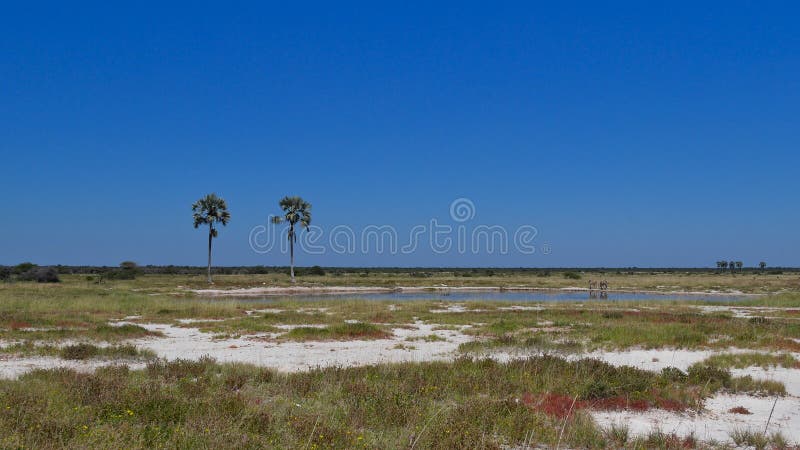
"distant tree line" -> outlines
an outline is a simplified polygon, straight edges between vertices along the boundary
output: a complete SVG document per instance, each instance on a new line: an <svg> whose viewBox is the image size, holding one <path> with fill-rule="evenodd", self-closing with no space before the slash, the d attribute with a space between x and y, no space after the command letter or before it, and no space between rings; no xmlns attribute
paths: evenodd
<svg viewBox="0 0 800 450"><path fill-rule="evenodd" d="M734 261L718 260L716 263L717 270L718 268L721 273L727 270L733 273L737 272L742 272L744 265L742 261ZM758 263L759 270L763 272L767 266L766 262L762 261Z"/></svg>
<svg viewBox="0 0 800 450"><path fill-rule="evenodd" d="M308 267L295 267L296 276L330 276L383 274L399 274L422 278L438 276L471 277L483 277L525 275L544 277L569 272L626 275L651 275L675 273L692 274L710 273L713 269L705 268L594 268L569 267L539 268L521 267L509 268L487 267L381 267L329 267L312 266ZM132 279L141 275L205 275L208 267L202 266L168 265L138 265L128 260L117 266L60 265L41 267L27 262L16 266L0 266L0 280L13 280L21 270L28 271L33 267L42 268L52 268L57 275L91 275L100 280ZM220 266L214 268L215 273L227 275L245 275L290 274L290 266L256 266ZM775 274L786 272L800 272L800 268L772 267L768 273ZM743 271L756 271L761 268L742 268Z"/></svg>

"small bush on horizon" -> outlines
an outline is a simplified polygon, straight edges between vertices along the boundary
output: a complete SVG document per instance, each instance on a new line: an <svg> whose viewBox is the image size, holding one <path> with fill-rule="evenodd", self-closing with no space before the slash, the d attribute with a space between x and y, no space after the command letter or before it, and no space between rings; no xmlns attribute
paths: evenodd
<svg viewBox="0 0 800 450"><path fill-rule="evenodd" d="M563 274L564 278L575 280L578 280L582 278L581 275L575 272L573 272L569 271L571 272L566 272Z"/></svg>
<svg viewBox="0 0 800 450"><path fill-rule="evenodd" d="M142 272L136 262L130 261L123 261L120 265L119 269L110 271L104 274L103 277L108 279L125 280L132 280L136 278L136 276L141 274Z"/></svg>
<svg viewBox="0 0 800 450"><path fill-rule="evenodd" d="M24 262L17 265L13 267L13 273L16 275L20 275L30 271L31 270L38 266L37 265L33 263L29 262Z"/></svg>
<svg viewBox="0 0 800 450"><path fill-rule="evenodd" d="M309 275L318 276L322 276L326 275L326 273L324 269L318 265L315 265L304 271L304 274Z"/></svg>

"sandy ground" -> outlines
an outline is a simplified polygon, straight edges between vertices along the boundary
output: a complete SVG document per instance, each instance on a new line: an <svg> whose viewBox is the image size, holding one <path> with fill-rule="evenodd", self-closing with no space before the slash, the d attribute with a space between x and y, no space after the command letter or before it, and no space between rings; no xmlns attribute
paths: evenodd
<svg viewBox="0 0 800 450"><path fill-rule="evenodd" d="M613 424L626 424L633 435L642 435L655 430L684 436L693 435L703 441L713 440L730 443L730 434L735 430L749 430L764 431L773 405L776 405L768 428L769 433L780 431L792 444L800 444L800 369L750 367L743 369L731 369L733 376L751 375L754 379L767 379L782 382L786 386L787 396L781 397L775 403L775 397L761 397L721 394L706 400L703 411L699 413L677 413L660 410L653 410L645 412L621 411L593 411L592 415L601 426L609 427ZM629 365L647 370L658 371L670 365L685 370L692 364L703 360L715 353L731 353L750 351L738 349L729 349L723 352L680 350L636 350L617 352L594 352L583 355L600 359L615 365ZM730 409L741 406L749 410L749 415L730 413ZM800 357L800 353L793 356Z"/></svg>
<svg viewBox="0 0 800 450"><path fill-rule="evenodd" d="M775 408L767 430L768 433L779 432L792 444L800 443L800 399L793 397L778 398L775 404L775 398L761 398L744 395L732 395L722 394L706 400L704 411L698 414L692 413L679 414L656 410L644 412L622 411L617 412L597 411L591 413L600 426L609 427L613 424L627 425L632 435L644 435L657 429L665 433L674 433L680 437L692 435L697 439L704 441L714 440L720 442L731 442L730 434L735 430L750 430L763 433L774 403ZM731 408L744 407L752 414L738 414L729 412Z"/></svg>
<svg viewBox="0 0 800 450"><path fill-rule="evenodd" d="M169 360L180 358L196 359L208 354L221 362L240 362L273 368L280 371L298 371L316 367L351 366L397 362L438 360L451 358L460 343L470 341L470 337L456 330L434 330L437 325L416 322L413 328L394 328L392 338L372 340L326 341L291 342L274 340L275 334L251 335L233 339L213 339L212 335L196 329L159 324L137 324L149 330L162 332L166 338L147 338L131 341L139 347L149 349ZM435 335L444 340L429 342L421 339L430 335ZM284 326L280 328L288 330L292 326Z"/></svg>
<svg viewBox="0 0 800 450"><path fill-rule="evenodd" d="M695 306L702 312L708 314L723 312L724 313L730 313L733 317L742 318L762 317L768 319L795 320L800 320L800 317L775 316L775 314L789 310L790 312L799 309L797 308L763 307L754 306L700 305Z"/></svg>
<svg viewBox="0 0 800 450"><path fill-rule="evenodd" d="M132 369L140 369L145 367L144 363L139 363L127 361L103 360L77 361L65 360L60 358L47 356L19 358L7 355L0 355L0 378L8 378L13 379L33 370L40 369L67 368L82 372L91 372L100 367L118 364L126 364Z"/></svg>

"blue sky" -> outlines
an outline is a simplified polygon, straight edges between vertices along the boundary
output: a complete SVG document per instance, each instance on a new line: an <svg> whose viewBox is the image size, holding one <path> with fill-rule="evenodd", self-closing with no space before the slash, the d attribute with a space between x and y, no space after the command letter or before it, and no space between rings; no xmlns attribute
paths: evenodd
<svg viewBox="0 0 800 450"><path fill-rule="evenodd" d="M423 247L410 254L299 254L299 265L484 266L706 266L721 258L741 260L746 264L797 265L800 120L800 6L792 2L733 2L633 2L599 5L594 2L500 3L276 3L224 4L217 2L112 4L108 2L5 4L0 19L0 182L6 214L0 224L0 265L29 260L42 264L114 264L131 259L143 264L205 264L205 233L192 229L190 204L204 193L215 192L227 199L234 218L215 242L216 265L286 264L287 256L276 250L263 254L252 251L248 238L252 228L265 223L283 195L301 195L314 204L314 224L329 232L335 226L393 225L403 242L414 225L436 219L454 226L448 211L453 199L469 198L476 213L464 226L501 225L510 232L526 224L537 228L535 254L450 251L440 255Z"/></svg>

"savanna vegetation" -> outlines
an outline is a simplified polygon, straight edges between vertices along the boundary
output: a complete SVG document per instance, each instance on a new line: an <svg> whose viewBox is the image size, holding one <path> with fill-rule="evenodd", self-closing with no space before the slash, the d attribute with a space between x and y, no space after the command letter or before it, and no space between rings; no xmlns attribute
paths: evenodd
<svg viewBox="0 0 800 450"><path fill-rule="evenodd" d="M662 372L658 374L627 367L617 367L595 360L567 361L559 357L543 356L503 364L488 360L461 359L447 363L411 363L350 368L329 368L286 375L248 365L218 364L208 358L197 361L152 361L144 370L133 371L124 366L112 366L87 374L65 369L37 370L14 381L0 381L0 446L9 447L53 448L57 447L174 448L496 448L525 442L574 448L605 448L621 444L634 448L650 448L656 439L664 448L680 448L697 443L667 436L626 437L621 443L619 433L598 429L584 411L589 409L646 408L655 407L677 410L697 408L703 397L721 389L764 389L752 380L742 382L719 369Z"/></svg>
<svg viewBox="0 0 800 450"><path fill-rule="evenodd" d="M589 411L617 409L691 411L701 408L706 397L722 392L783 397L786 391L782 383L732 375L731 370L747 366L797 368L796 352L800 351L800 300L797 274L638 271L568 271L581 275L581 280L606 278L613 287L654 290L711 290L773 293L736 302L737 312L728 302L704 303L666 299L656 302L625 302L537 303L467 302L454 309L444 296L441 301L365 301L340 298L310 302L284 297L258 302L248 298L208 298L193 291L208 287L204 271L173 275L148 273L147 268L129 262L111 270L135 272L133 277L59 273L60 283L39 283L15 277L0 285L0 358L49 357L78 364L102 361L114 363L88 373L69 369L34 370L16 379L0 380L0 447L269 448L499 448L530 446L573 448L679 448L717 445L661 432L635 437L623 426L600 428L591 418ZM149 350L130 345L131 339L161 339L161 334L141 326L150 323L194 328L223 338L261 333L268 343L391 339L396 330L432 323L440 330L457 330L471 339L458 347L456 360L323 368L289 374L245 364L223 364L210 359L165 361ZM432 285L565 287L577 282L558 271L478 270L432 272L423 278L414 271L356 270L349 272L321 268L297 272L299 285L418 286ZM683 370L674 368L652 372L582 358L584 352L633 348L719 349L720 353ZM215 288L293 285L288 271L278 270L263 274L215 275ZM731 440L781 447L782 435L758 435L742 430ZM515 354L520 358L504 363L486 358L495 350ZM398 344L438 343L443 337L432 333ZM752 349L745 353L726 353L728 347Z"/></svg>

